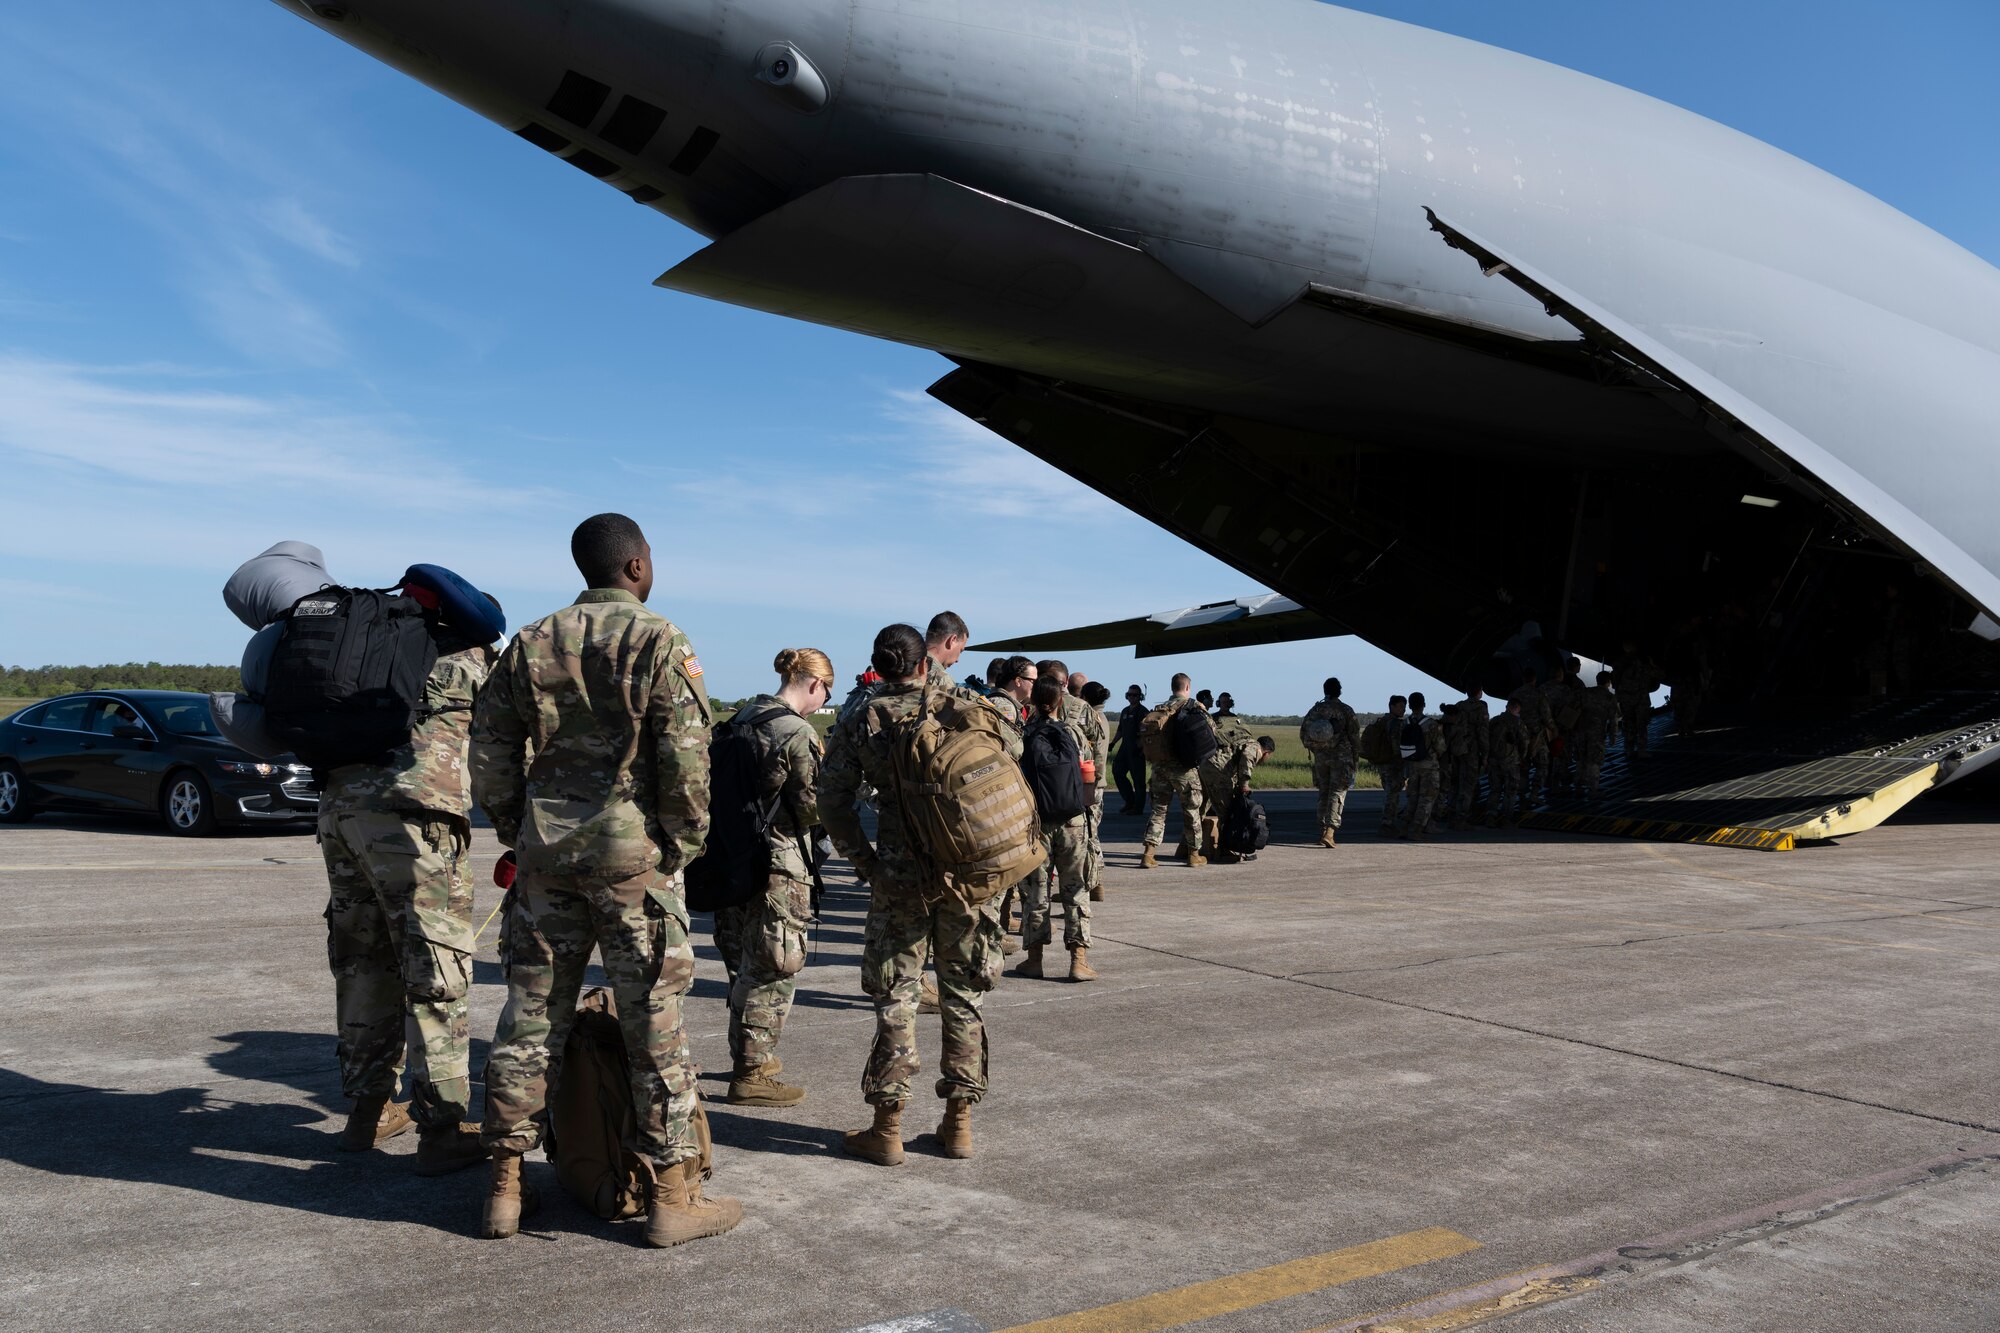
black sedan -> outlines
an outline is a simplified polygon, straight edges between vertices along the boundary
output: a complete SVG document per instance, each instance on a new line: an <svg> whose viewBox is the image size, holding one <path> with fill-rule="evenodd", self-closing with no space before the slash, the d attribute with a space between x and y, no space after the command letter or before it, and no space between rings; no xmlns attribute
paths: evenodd
<svg viewBox="0 0 2000 1333"><path fill-rule="evenodd" d="M218 733L205 694L169 691L125 690L80 693L36 703L0 721L0 822L19 822L43 811L83 811L155 815L177 834L204 835L220 827L311 820L319 799L305 766L264 762L230 745Z"/></svg>

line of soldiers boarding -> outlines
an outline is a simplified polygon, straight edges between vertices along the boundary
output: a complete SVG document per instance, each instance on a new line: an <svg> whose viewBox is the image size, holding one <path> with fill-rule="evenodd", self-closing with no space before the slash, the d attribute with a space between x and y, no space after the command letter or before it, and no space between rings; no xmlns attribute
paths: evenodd
<svg viewBox="0 0 2000 1333"><path fill-rule="evenodd" d="M318 830L329 877L328 927L343 1091L354 1101L339 1146L361 1152L417 1128L416 1172L436 1176L491 1160L480 1234L509 1238L538 1204L521 1159L547 1139L588 961L601 957L614 1018L630 1073L622 1207L599 1209L604 1216L646 1215L645 1242L664 1247L729 1231L743 1216L737 1199L705 1197L705 1129L682 1009L695 977L684 871L711 847L711 742L719 743L698 657L680 629L644 606L653 586L652 549L632 519L602 513L577 526L570 547L586 586L572 604L524 627L498 656L485 645L440 651L406 742L380 761L334 767L325 774ZM730 977L731 1104L794 1106L806 1090L781 1081L777 1046L805 960L816 862L811 831L822 827L870 891L860 975L878 1018L860 1082L874 1119L842 1139L848 1154L887 1166L904 1159L900 1117L920 1069L915 1035L926 963L935 965L944 1046L935 1091L945 1104L935 1144L949 1158L972 1155L971 1108L987 1092L987 1041L979 1005L1002 971L1005 897L972 898L951 889L909 835L891 750L906 720L941 699L986 717L1016 760L1050 747L1093 780L1108 759L1103 692L1056 663L1008 659L984 694L958 688L949 673L969 639L963 620L945 611L923 632L898 623L875 636L869 686L851 697L823 747L808 718L829 705L836 677L824 652L788 648L776 657L777 687L738 710L754 738L766 857L761 893L716 911L714 937ZM1069 808L1038 818L1039 796L1022 804L1021 841L1036 868L1014 883L1027 953L1016 974L1042 977L1053 901L1063 902L1069 981L1089 981L1089 903L1102 897L1101 796L1091 780ZM498 950L508 990L486 1066L484 1123L469 1125L472 920L469 817L475 803L492 823L511 871ZM876 820L871 840L860 813L871 791ZM412 1096L395 1101L407 1060Z"/></svg>
<svg viewBox="0 0 2000 1333"><path fill-rule="evenodd" d="M682 1009L695 977L683 872L709 844L712 717L700 662L684 633L644 605L654 586L652 551L636 522L601 513L576 528L570 546L587 588L571 604L523 628L498 656L485 645L440 652L406 744L380 762L339 766L324 775L318 831L331 885L326 913L343 1091L354 1101L339 1146L360 1152L417 1127L416 1172L435 1176L491 1160L480 1234L508 1238L537 1204L521 1160L545 1140L588 962L600 956L629 1070L629 1213L646 1212L645 1243L664 1247L729 1231L743 1216L738 1200L705 1197L705 1134ZM1019 897L1026 954L1016 974L1042 977L1054 900L1063 902L1070 981L1089 981L1090 902L1102 898L1101 783L1091 783L1086 808L1037 820L1030 800L1022 829L1038 867L1004 895L974 899L950 889L908 836L891 749L901 723L942 697L996 715L1015 757L1055 741L1094 777L1107 763L1106 692L1050 661L1004 658L981 694L959 688L949 674L969 638L963 620L946 611L923 632L899 623L879 632L870 657L877 680L849 700L823 748L807 717L829 705L835 674L824 652L788 648L775 658L778 686L744 708L756 726L760 789L770 806L765 891L716 915L715 938L730 976L731 1104L794 1106L805 1089L781 1082L777 1045L805 959L815 861L809 831L822 826L871 892L860 969L878 1020L860 1080L873 1122L842 1137L847 1154L887 1166L904 1160L901 1116L920 1070L915 1035L926 963L934 963L944 1043L935 1093L945 1103L935 1142L946 1157L972 1155L971 1109L988 1091L987 1040L979 1005L1002 971L1006 897ZM1181 801L1188 864L1215 840L1201 812L1248 783L1273 743L1211 719L1181 674L1168 701L1139 719L1140 745L1155 740L1144 864L1154 865L1169 800ZM469 813L483 809L516 870L501 912L500 960L508 991L486 1065L484 1123L469 1125L472 920ZM1330 846L1361 739L1332 681L1306 725ZM1410 792L1412 827L1425 827L1425 768L1452 746L1418 706L1402 727L1421 749L1402 754L1396 788ZM1218 742L1195 763L1160 739L1178 714L1190 732L1209 727ZM871 841L859 812L870 789L877 819ZM394 1100L407 1059L412 1096Z"/></svg>

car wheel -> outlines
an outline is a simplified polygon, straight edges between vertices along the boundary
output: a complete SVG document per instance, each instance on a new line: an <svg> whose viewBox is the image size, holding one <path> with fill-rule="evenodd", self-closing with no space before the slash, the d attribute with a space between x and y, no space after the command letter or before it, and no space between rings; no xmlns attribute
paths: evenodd
<svg viewBox="0 0 2000 1333"><path fill-rule="evenodd" d="M0 763L0 822L9 823L24 822L34 815L28 801L24 777L13 763Z"/></svg>
<svg viewBox="0 0 2000 1333"><path fill-rule="evenodd" d="M213 799L208 783L197 773L190 770L181 770L169 775L161 796L161 812L170 830L176 834L186 836L203 836L213 833L216 827Z"/></svg>

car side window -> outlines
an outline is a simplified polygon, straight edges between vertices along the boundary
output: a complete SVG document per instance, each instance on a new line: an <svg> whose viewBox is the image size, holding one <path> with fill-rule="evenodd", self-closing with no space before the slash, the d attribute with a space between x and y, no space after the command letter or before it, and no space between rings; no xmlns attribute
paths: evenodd
<svg viewBox="0 0 2000 1333"><path fill-rule="evenodd" d="M54 700L45 706L34 724L44 728L63 729L79 731L87 729L85 714L90 701L82 697Z"/></svg>
<svg viewBox="0 0 2000 1333"><path fill-rule="evenodd" d="M113 735L120 726L140 726L137 714L130 706L119 701L107 699L90 700L86 714L85 729L97 734Z"/></svg>

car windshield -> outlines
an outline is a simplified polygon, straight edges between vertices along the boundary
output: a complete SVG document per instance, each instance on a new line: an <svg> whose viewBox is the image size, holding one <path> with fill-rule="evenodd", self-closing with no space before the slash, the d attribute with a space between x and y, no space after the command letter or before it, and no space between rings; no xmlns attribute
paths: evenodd
<svg viewBox="0 0 2000 1333"><path fill-rule="evenodd" d="M215 725L208 701L204 696L184 701L155 703L151 710L165 731L176 736L218 737L219 733Z"/></svg>

